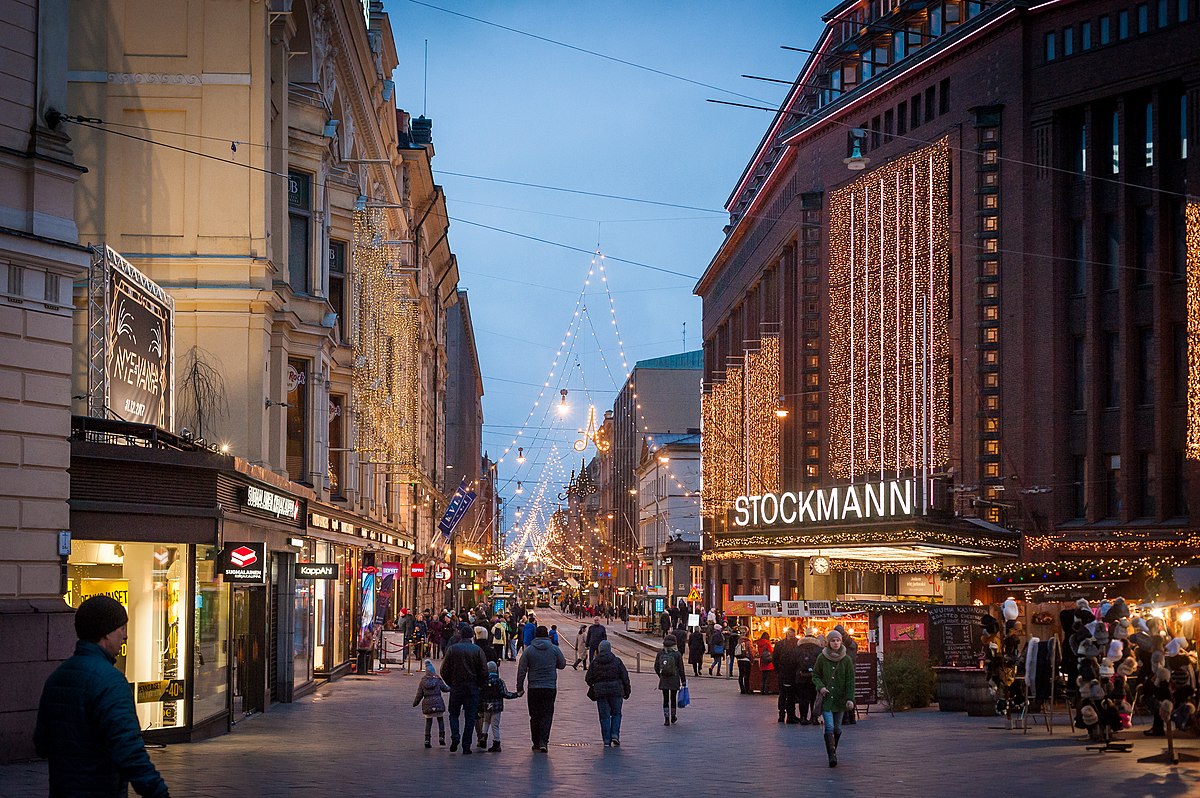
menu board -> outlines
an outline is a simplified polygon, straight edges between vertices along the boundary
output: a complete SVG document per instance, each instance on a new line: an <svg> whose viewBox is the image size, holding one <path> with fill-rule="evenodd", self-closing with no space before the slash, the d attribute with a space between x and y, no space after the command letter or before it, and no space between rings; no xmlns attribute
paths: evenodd
<svg viewBox="0 0 1200 798"><path fill-rule="evenodd" d="M878 680L877 659L875 653L863 652L858 652L855 657L855 704L872 704L878 702Z"/></svg>
<svg viewBox="0 0 1200 798"><path fill-rule="evenodd" d="M982 629L980 620L987 610L983 607L947 605L929 608L929 646L930 658L933 664L966 666L974 664L978 659Z"/></svg>

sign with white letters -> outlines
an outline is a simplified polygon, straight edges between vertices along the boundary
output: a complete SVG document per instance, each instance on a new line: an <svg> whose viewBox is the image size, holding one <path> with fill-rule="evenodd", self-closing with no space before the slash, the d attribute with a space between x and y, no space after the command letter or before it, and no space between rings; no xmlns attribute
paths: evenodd
<svg viewBox="0 0 1200 798"><path fill-rule="evenodd" d="M884 482L855 484L810 490L737 497L734 503L733 524L738 527L760 527L782 525L794 527L820 523L858 522L876 519L892 519L912 516L914 512L914 480L894 480Z"/></svg>

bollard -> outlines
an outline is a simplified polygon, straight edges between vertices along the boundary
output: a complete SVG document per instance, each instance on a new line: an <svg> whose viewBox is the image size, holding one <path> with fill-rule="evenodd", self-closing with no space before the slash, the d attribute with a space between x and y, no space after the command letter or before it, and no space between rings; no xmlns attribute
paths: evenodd
<svg viewBox="0 0 1200 798"><path fill-rule="evenodd" d="M641 673L640 660L640 651L636 655L636 673Z"/></svg>

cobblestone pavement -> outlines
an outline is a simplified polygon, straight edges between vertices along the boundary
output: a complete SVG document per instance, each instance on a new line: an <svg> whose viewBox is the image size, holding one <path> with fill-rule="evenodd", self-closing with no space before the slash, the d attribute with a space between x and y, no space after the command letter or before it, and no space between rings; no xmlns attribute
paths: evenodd
<svg viewBox="0 0 1200 798"><path fill-rule="evenodd" d="M450 754L446 748L423 749L423 719L411 705L418 678L402 671L341 679L290 705L278 705L239 724L232 733L211 740L150 751L175 796L274 796L278 795L417 796L486 792L494 795L603 794L621 796L648 791L694 796L742 795L758 784L778 793L859 796L1075 796L1168 797L1200 794L1200 765L1139 764L1138 758L1161 752L1162 742L1141 737L1142 723L1124 736L1135 743L1132 753L1092 754L1062 716L1052 736L1042 726L1027 733L991 729L998 720L927 710L890 715L876 706L863 721L844 730L838 769L825 766L822 736L818 728L776 724L774 697L740 696L734 679L704 677L692 680L693 706L680 711L678 726L663 727L656 681L648 666L652 649L633 636L621 637L619 622L609 627L616 648L634 672L639 651L644 673L631 673L634 694L625 705L620 749L602 748L595 707L586 697L582 669L562 672L549 754L531 753L525 699L508 701L503 720L501 753ZM44 761L0 767L0 796L46 795ZM541 619L569 632L577 622L543 610ZM502 675L515 690L515 664L503 663ZM1190 737L1180 747L1200 755L1200 742Z"/></svg>

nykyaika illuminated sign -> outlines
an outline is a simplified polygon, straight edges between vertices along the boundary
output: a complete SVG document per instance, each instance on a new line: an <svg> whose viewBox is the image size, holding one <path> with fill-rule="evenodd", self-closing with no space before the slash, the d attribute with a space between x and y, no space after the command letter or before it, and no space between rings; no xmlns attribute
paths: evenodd
<svg viewBox="0 0 1200 798"><path fill-rule="evenodd" d="M734 501L733 524L738 527L758 527L779 525L800 526L807 524L880 520L913 516L914 505L914 482L910 480L896 480L874 483L864 483L803 491L772 493L750 496L740 496Z"/></svg>

